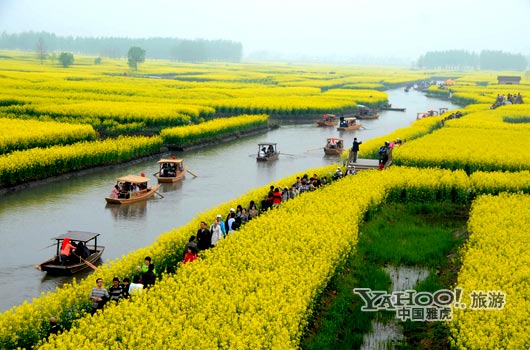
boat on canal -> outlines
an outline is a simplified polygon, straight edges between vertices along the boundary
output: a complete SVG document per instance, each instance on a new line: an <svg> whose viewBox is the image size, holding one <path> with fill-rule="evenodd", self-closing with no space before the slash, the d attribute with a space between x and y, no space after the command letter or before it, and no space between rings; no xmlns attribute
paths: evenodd
<svg viewBox="0 0 530 350"><path fill-rule="evenodd" d="M269 161L278 159L280 153L277 148L277 144L275 143L261 143L259 144L258 145L258 151L256 159L258 161Z"/></svg>
<svg viewBox="0 0 530 350"><path fill-rule="evenodd" d="M376 110L368 107L364 105L357 105L357 109L353 115L356 118L360 120L367 119L375 119L379 118L379 115Z"/></svg>
<svg viewBox="0 0 530 350"><path fill-rule="evenodd" d="M361 123L357 123L357 118L355 117L345 117L341 116L340 118L339 125L337 128L338 131L351 131L359 129L362 125Z"/></svg>
<svg viewBox="0 0 530 350"><path fill-rule="evenodd" d="M149 179L143 176L131 175L125 176L117 179L117 183L110 197L105 198L106 202L110 204L124 204L137 202L145 200L154 196L154 195L160 187L160 183L154 186L148 186Z"/></svg>
<svg viewBox="0 0 530 350"><path fill-rule="evenodd" d="M390 105L389 103L388 105L380 107L381 110L396 111L406 112L406 108L392 107L391 103Z"/></svg>
<svg viewBox="0 0 530 350"><path fill-rule="evenodd" d="M324 148L324 153L327 155L340 155L344 150L344 142L342 138L332 137L331 138L327 138L327 140L326 144Z"/></svg>
<svg viewBox="0 0 530 350"><path fill-rule="evenodd" d="M183 179L187 170L187 166L183 165L183 159L176 159L162 159L158 161L159 166L160 170L156 173L157 177L158 183L173 183Z"/></svg>
<svg viewBox="0 0 530 350"><path fill-rule="evenodd" d="M322 127L331 126L335 126L337 123L337 119L336 115L332 114L324 114L322 118L322 119L316 121L317 125L317 126Z"/></svg>
<svg viewBox="0 0 530 350"><path fill-rule="evenodd" d="M89 267L95 269L95 265L100 259L105 247L97 244L97 237L101 234L81 231L69 231L64 234L55 237L56 243L56 255L40 264L34 267L53 275L72 275ZM62 245L65 240L67 242L73 242L77 247L65 261L61 261L60 254Z"/></svg>

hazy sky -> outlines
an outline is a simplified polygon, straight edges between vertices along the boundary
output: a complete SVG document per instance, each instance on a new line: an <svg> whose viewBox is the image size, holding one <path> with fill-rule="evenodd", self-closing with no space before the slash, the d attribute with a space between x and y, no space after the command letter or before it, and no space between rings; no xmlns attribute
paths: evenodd
<svg viewBox="0 0 530 350"><path fill-rule="evenodd" d="M426 51L452 49L466 49L472 51L490 49L530 55L530 0L289 0L141 0L0 0L0 32L47 31L62 35L80 36L173 37L189 39L225 39L242 42L245 55L258 51L269 51L288 55L327 56L390 56L406 58L415 58Z"/></svg>

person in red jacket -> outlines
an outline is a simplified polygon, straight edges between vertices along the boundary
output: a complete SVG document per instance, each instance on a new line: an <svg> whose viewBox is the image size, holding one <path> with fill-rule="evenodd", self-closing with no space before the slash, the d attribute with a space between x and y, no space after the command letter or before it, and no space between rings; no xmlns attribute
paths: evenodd
<svg viewBox="0 0 530 350"><path fill-rule="evenodd" d="M60 255L60 259L63 264L68 262L71 256L71 253L73 249L75 252L76 247L75 246L71 244L71 242L70 238L66 237L63 240L61 247Z"/></svg>
<svg viewBox="0 0 530 350"><path fill-rule="evenodd" d="M273 192L273 199L272 204L273 202L273 207L277 207L281 204L282 198L282 194L279 189L280 188L275 188Z"/></svg>
<svg viewBox="0 0 530 350"><path fill-rule="evenodd" d="M185 263L192 262L196 260L198 256L197 255L197 249L192 246L189 246L187 251L184 257L184 259L183 263Z"/></svg>

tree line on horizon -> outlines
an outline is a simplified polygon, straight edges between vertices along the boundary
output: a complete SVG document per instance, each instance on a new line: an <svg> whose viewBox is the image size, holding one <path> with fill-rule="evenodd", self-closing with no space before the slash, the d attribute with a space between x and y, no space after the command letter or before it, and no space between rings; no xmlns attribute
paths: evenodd
<svg viewBox="0 0 530 350"><path fill-rule="evenodd" d="M8 34L4 31L0 36L0 49L14 50L37 51L57 52L66 51L82 54L113 58L120 58L127 57L130 47L140 47L145 50L149 58L164 59L186 62L206 62L211 61L234 62L240 62L243 54L243 47L241 43L228 40L209 40L201 39L191 40L175 38L145 38L103 37L77 37L69 36L65 37L46 32L29 32Z"/></svg>
<svg viewBox="0 0 530 350"><path fill-rule="evenodd" d="M430 69L434 68L443 69L469 69L492 70L503 70L524 71L528 65L528 60L521 54L514 54L501 51L483 50L479 53L471 52L464 50L449 50L445 51L430 51L419 57L416 65L420 68L426 68Z"/></svg>

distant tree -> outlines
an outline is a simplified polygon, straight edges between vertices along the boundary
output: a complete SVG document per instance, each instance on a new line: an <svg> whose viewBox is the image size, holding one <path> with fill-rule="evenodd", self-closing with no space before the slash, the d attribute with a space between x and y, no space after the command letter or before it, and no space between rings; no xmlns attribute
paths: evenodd
<svg viewBox="0 0 530 350"><path fill-rule="evenodd" d="M94 64L96 65L100 65L102 63L102 59L101 57L97 57L96 59L95 57Z"/></svg>
<svg viewBox="0 0 530 350"><path fill-rule="evenodd" d="M139 47L135 46L131 47L128 52L128 66L137 71L138 63L141 63L145 61L145 55L146 51L143 49Z"/></svg>
<svg viewBox="0 0 530 350"><path fill-rule="evenodd" d="M62 52L59 56L58 60L63 66L63 67L67 68L68 67L74 63L74 57L72 53L70 53Z"/></svg>
<svg viewBox="0 0 530 350"><path fill-rule="evenodd" d="M44 41L42 37L39 37L37 41L36 47L36 51L37 57L40 61L42 65L47 56L47 50L45 46Z"/></svg>

